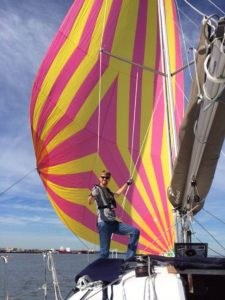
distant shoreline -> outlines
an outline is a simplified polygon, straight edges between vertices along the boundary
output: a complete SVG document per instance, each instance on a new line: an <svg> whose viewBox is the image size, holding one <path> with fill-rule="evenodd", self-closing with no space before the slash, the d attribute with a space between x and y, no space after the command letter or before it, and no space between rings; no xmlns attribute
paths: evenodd
<svg viewBox="0 0 225 300"><path fill-rule="evenodd" d="M98 252L99 251L95 251L91 250L92 251L84 250L73 250L67 251L57 250L53 250L45 249L47 250L35 249L22 249L24 250L18 249L19 250L0 249L0 253L3 254L17 253L20 254L26 253L27 254L37 254L51 252L55 254L97 254Z"/></svg>

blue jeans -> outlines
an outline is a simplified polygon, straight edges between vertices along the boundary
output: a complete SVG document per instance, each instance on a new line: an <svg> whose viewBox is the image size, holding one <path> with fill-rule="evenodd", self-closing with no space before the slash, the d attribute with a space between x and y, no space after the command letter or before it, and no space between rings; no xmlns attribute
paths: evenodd
<svg viewBox="0 0 225 300"><path fill-rule="evenodd" d="M111 236L113 233L121 235L128 235L130 236L127 253L126 255L126 259L128 259L134 256L135 256L140 232L139 230L127 224L115 221L108 221L106 222L102 221L97 224L100 238L100 257L103 258L108 258L110 246Z"/></svg>

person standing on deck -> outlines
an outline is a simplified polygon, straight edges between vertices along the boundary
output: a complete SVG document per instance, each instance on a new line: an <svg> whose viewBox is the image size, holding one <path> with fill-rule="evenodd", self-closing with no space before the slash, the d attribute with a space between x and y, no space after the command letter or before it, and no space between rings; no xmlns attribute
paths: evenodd
<svg viewBox="0 0 225 300"><path fill-rule="evenodd" d="M120 221L116 216L116 211L115 213L116 206L116 202L114 197L121 195L129 185L131 185L133 181L130 179L120 188L114 194L107 186L109 181L111 177L111 172L103 170L99 178L99 184L94 186L91 191L88 197L88 201L89 205L93 204L96 200L97 212L97 225L99 233L100 239L100 258L108 258L109 256L110 243L112 234L127 235L130 237L126 257L127 260L135 256L140 232L138 229L131 226Z"/></svg>

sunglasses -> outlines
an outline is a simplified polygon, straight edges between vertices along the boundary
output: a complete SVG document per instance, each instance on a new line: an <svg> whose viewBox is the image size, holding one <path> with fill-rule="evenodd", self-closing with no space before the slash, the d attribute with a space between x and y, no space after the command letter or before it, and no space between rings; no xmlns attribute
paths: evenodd
<svg viewBox="0 0 225 300"><path fill-rule="evenodd" d="M111 178L108 176L101 176L102 179L106 179L109 180Z"/></svg>

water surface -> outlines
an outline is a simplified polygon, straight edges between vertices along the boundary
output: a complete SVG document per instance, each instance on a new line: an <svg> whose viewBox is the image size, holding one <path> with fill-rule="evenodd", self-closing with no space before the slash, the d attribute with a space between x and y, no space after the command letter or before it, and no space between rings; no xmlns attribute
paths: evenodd
<svg viewBox="0 0 225 300"><path fill-rule="evenodd" d="M4 299L6 288L8 291L9 300L39 300L43 299L48 300L55 300L53 285L52 275L48 268L46 259L44 259L42 254L30 254L19 253L15 254L7 254L8 258L8 265L4 264L3 260L0 260L0 299ZM74 281L75 275L91 262L97 259L97 254L53 254L53 258L54 262L59 285L63 300L74 286ZM42 287L47 282L47 299L44 295L44 291ZM6 256L6 253L0 255ZM8 279L6 283L6 278Z"/></svg>

